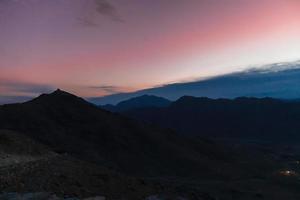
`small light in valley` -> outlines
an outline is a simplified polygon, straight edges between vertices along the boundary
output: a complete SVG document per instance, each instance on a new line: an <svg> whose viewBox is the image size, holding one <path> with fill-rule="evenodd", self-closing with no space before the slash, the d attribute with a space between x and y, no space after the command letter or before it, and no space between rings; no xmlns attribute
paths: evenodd
<svg viewBox="0 0 300 200"><path fill-rule="evenodd" d="M279 172L280 175L285 176L296 176L297 174L295 171L291 170L283 170Z"/></svg>

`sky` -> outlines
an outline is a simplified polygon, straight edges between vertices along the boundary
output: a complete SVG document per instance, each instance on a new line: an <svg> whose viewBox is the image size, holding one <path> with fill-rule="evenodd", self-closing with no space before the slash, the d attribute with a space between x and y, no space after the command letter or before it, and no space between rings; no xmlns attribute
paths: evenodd
<svg viewBox="0 0 300 200"><path fill-rule="evenodd" d="M152 95L162 97L172 101L175 101L184 96L203 97L217 99L221 98L230 99L241 97L266 98L264 97L289 100L300 100L300 60L293 62L284 62L267 65L258 68L254 68L238 72L221 75L199 80L186 82L163 85L159 87L150 88L126 93L119 93L100 97L88 98L87 100L97 105L104 105L111 104L115 105L121 102L135 97L139 97L143 95Z"/></svg>
<svg viewBox="0 0 300 200"><path fill-rule="evenodd" d="M11 100L28 96L33 96L59 88L63 89L84 97L101 96L121 92L133 91L165 84L188 81L207 77L216 76L270 63L284 62L300 60L300 0L294 0L115 0L0 0L0 98Z"/></svg>

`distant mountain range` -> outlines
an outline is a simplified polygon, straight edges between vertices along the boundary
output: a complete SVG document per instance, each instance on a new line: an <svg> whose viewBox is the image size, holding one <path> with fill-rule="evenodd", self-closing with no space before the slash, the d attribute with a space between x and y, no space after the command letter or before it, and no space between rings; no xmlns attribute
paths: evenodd
<svg viewBox="0 0 300 200"><path fill-rule="evenodd" d="M98 105L115 104L121 101L131 98L147 94L148 95L154 95L169 99L173 101L185 95L198 97L221 98L234 98L242 96L251 97L256 97L260 98L265 97L281 98L286 99L300 99L300 62L299 62L283 63L278 63L261 67L257 69L252 69L247 71L220 76L192 82L171 84L130 93L125 93L115 94L103 97L90 98L89 101Z"/></svg>
<svg viewBox="0 0 300 200"><path fill-rule="evenodd" d="M108 110L114 112L122 112L133 109L149 107L166 107L170 105L172 103L169 100L161 97L159 97L152 95L143 95L141 96L132 98L121 102L114 106L115 105L108 104L100 107L106 110Z"/></svg>
<svg viewBox="0 0 300 200"><path fill-rule="evenodd" d="M150 122L157 125L168 128L172 128L184 135L194 135L212 137L225 138L251 139L269 141L286 141L300 143L300 101L286 101L269 98L249 98L245 97L233 99L213 99L184 96L167 107L163 108L142 108L129 110L122 113L126 115L142 121Z"/></svg>

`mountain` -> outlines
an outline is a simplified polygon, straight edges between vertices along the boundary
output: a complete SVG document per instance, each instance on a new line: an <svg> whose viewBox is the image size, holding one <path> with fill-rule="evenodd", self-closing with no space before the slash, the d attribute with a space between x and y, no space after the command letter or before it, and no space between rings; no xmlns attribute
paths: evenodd
<svg viewBox="0 0 300 200"><path fill-rule="evenodd" d="M166 107L170 105L172 103L169 100L161 97L159 97L152 95L143 95L141 96L132 98L121 102L114 106L109 104L107 105L101 106L101 108L114 112L122 112L128 110L145 107Z"/></svg>
<svg viewBox="0 0 300 200"><path fill-rule="evenodd" d="M299 149L291 147L285 148L283 152L287 151L289 160L285 160L286 156L281 156L282 152L277 153L277 149L264 144L259 146L254 150L246 144L240 145L237 141L232 147L225 146L218 142L197 137L187 137L179 135L172 130L158 127L150 124L139 122L121 115L103 110L79 97L63 91L58 90L50 94L43 94L31 101L23 103L0 106L0 182L1 198L7 194L12 199L12 195L20 196L20 194L27 196L55 194L62 198L74 197L78 198L93 197L116 200L183 199L190 200L199 199L203 200L222 199L265 199L269 200L284 199L300 199L298 176L285 177L283 169L297 170L295 174L300 172L296 167L289 165L299 157ZM189 97L185 97L166 108L148 108L146 109L165 110L174 106L179 107L184 111L190 109L185 103L190 101L193 106L198 104L198 100ZM265 105L271 105L270 109L276 108L280 103L266 99ZM188 119L197 118L194 112L189 112L189 116L184 116ZM52 198L35 198L39 199L54 199ZM252 102L250 98L248 105Z"/></svg>
<svg viewBox="0 0 300 200"><path fill-rule="evenodd" d="M300 142L300 136L299 132L300 128L300 103L297 101L285 101L269 98L247 98L245 97L233 99L214 99L185 96L172 103L169 107L163 108L147 108L135 109L125 112L125 114L134 118L150 122L163 127L172 128L185 135L193 135L222 138L233 138L272 141L279 141Z"/></svg>
<svg viewBox="0 0 300 200"><path fill-rule="evenodd" d="M146 94L150 95L154 95L169 99L173 101L185 95L198 97L221 98L234 98L242 96L263 98L264 97L268 97L288 99L300 98L300 90L298 86L300 83L300 61L295 62L279 63L263 66L257 69L256 68L241 72L214 77L203 80L183 83L179 83L171 84L130 93L125 93L115 94L103 97L90 98L89 100L97 105L112 104L134 97Z"/></svg>
<svg viewBox="0 0 300 200"><path fill-rule="evenodd" d="M116 170L132 175L141 175L158 176L159 174L170 175L178 175L199 174L203 168L208 172L204 174L215 173L211 168L208 163L220 160L229 159L218 146L208 143L203 140L193 140L182 138L172 131L163 129L137 122L117 114L112 113L101 109L94 105L87 102L83 99L63 91L58 90L50 94L44 94L33 100L25 103L0 106L0 129L7 129L21 132L45 145L51 147L53 151L61 154L66 153L79 159L109 167Z"/></svg>

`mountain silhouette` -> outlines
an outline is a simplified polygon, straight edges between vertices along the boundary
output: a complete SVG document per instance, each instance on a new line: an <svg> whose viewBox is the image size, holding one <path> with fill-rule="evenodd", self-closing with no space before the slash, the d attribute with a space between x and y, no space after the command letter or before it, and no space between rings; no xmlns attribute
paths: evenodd
<svg viewBox="0 0 300 200"><path fill-rule="evenodd" d="M138 121L119 114L104 110L76 96L61 90L57 90L50 94L43 94L33 100L23 103L0 106L0 190L11 195L11 191L20 193L29 192L39 192L43 191L69 197L91 197L100 195L109 199L125 199L136 200L159 199L157 195L162 195L160 199L197 199L210 200L222 197L231 199L238 194L243 199L289 199L300 196L297 185L298 179L286 185L286 179L277 174L284 167L290 166L281 157L281 152L277 153L277 148L262 146L253 147L246 145L240 146L237 141L233 147L195 136L191 137L180 135L171 129L161 128L155 125ZM193 132L196 135L231 133L231 129L226 129L225 123L235 127L235 132L243 130L239 134L248 134L247 129L253 130L250 125L260 125L261 122L255 121L250 117L258 116L264 113L271 113L260 116L257 120L276 115L282 109L280 120L287 114L284 105L296 105L272 99L260 99L240 98L233 101L224 99L216 100L205 98L195 98L186 96L166 107L155 108L151 107L138 108L124 113L138 112L142 116L138 119L150 120L148 111L162 122L164 127L172 127L187 135ZM297 109L292 112L289 117L295 117ZM276 120L273 129L280 127ZM285 122L280 125L286 128ZM294 122L299 121L296 116ZM191 128L184 131L191 124Z"/></svg>
<svg viewBox="0 0 300 200"><path fill-rule="evenodd" d="M286 101L269 98L252 98L242 97L234 99L214 99L185 96L172 103L169 107L163 108L145 108L135 109L125 112L125 114L134 118L152 123L163 127L172 128L185 135L198 135L210 137L225 138L254 139L260 139L268 141L281 141L300 142L300 136L298 132L300 129L299 119L300 121L300 105L299 101Z"/></svg>
<svg viewBox="0 0 300 200"><path fill-rule="evenodd" d="M161 174L168 175L174 175L203 174L200 169L207 170L205 174L214 173L209 164L212 160L225 160L230 158L226 156L218 146L203 140L192 140L178 136L174 131L159 128L132 120L126 117L103 110L81 98L60 90L58 90L50 94L43 94L36 98L26 103L6 105L0 106L0 129L6 129L18 131L50 147L56 152L61 154L66 153L79 159L103 165L128 174L157 175Z"/></svg>
<svg viewBox="0 0 300 200"><path fill-rule="evenodd" d="M141 96L132 98L121 102L116 105L115 106L110 104L102 106L101 107L101 108L114 112L124 112L124 111L138 108L151 107L166 107L170 105L172 103L169 100L161 97L159 97L152 95L143 95Z"/></svg>

